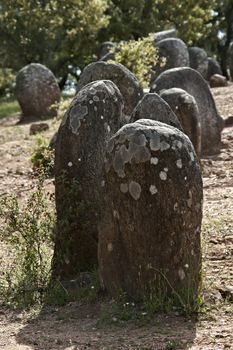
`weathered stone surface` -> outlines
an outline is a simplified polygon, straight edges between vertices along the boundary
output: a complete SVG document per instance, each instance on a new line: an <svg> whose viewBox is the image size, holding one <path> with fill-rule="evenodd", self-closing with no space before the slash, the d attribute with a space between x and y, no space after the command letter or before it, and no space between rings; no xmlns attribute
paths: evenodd
<svg viewBox="0 0 233 350"><path fill-rule="evenodd" d="M100 198L99 194L102 183L101 171L104 161L106 145L107 140L119 129L121 123L123 100L119 90L112 81L96 81L87 85L76 95L64 117L59 129L56 142L55 157L55 187L57 218L57 230L55 242L54 265L54 274L65 280L75 277L79 272L89 271L97 266L97 229Z"/></svg>
<svg viewBox="0 0 233 350"><path fill-rule="evenodd" d="M114 64L102 62L99 61L88 65L84 70L82 74L78 83L78 91L86 84L92 81L104 79L111 80L116 84L120 91L123 97L124 101L124 109L123 111L126 116L130 116L133 110L143 95L143 91L140 86L138 81L132 72L130 72L127 68L120 64Z"/></svg>
<svg viewBox="0 0 233 350"><path fill-rule="evenodd" d="M17 98L23 113L22 121L28 121L32 120L36 118L40 118L51 117L56 116L58 107L50 107L56 104L60 101L60 90L57 82L55 77L51 71L43 65L37 63L33 63L26 66L19 71L16 78L16 98Z"/></svg>
<svg viewBox="0 0 233 350"><path fill-rule="evenodd" d="M39 133L43 132L49 129L49 125L46 123L32 123L30 127L29 134L31 135L35 135Z"/></svg>
<svg viewBox="0 0 233 350"><path fill-rule="evenodd" d="M177 36L177 30L175 29L169 29L171 30L166 30L154 33L154 37L153 38L154 44L155 44L164 39L171 38L176 38Z"/></svg>
<svg viewBox="0 0 233 350"><path fill-rule="evenodd" d="M198 47L191 47L187 50L189 51L190 67L198 71L205 79L207 78L208 70L208 58L207 54L205 50Z"/></svg>
<svg viewBox="0 0 233 350"><path fill-rule="evenodd" d="M215 74L223 75L223 73L219 63L214 59L210 57L208 57L208 67L207 76L207 80L210 80L211 76Z"/></svg>
<svg viewBox="0 0 233 350"><path fill-rule="evenodd" d="M115 296L121 292L125 292L132 297L142 298L158 291L168 293L173 289L183 297L183 291L191 298L197 294L201 261L200 234L202 215L202 184L201 173L194 149L188 137L177 129L162 123L150 120L141 120L124 126L110 139L105 167L105 185L103 189L102 219L99 226L99 260L101 280L104 286L111 295Z"/></svg>
<svg viewBox="0 0 233 350"><path fill-rule="evenodd" d="M139 102L135 108L132 114L130 121L132 123L139 119L149 119L159 121L166 124L170 125L182 130L182 127L176 115L169 106L158 94L154 93L146 93L143 97Z"/></svg>
<svg viewBox="0 0 233 350"><path fill-rule="evenodd" d="M219 152L221 143L221 131L223 127L223 121L216 108L214 100L207 83L198 72L190 68L186 67L187 68L177 68L168 70L160 75L153 83L151 90L151 92L156 92L161 94L162 90L175 87L183 89L195 98L199 109L201 125L201 151L202 155L211 155Z"/></svg>
<svg viewBox="0 0 233 350"><path fill-rule="evenodd" d="M215 74L214 75L213 74L209 80L210 86L210 87L214 88L215 87L224 87L228 86L228 83L226 77L222 76L224 75Z"/></svg>
<svg viewBox="0 0 233 350"><path fill-rule="evenodd" d="M161 93L161 96L168 104L177 116L183 128L184 133L189 137L195 149L197 155L200 159L201 151L201 125L200 121L199 110L195 98L185 91L185 90L177 88L173 88L165 90Z"/></svg>
<svg viewBox="0 0 233 350"><path fill-rule="evenodd" d="M170 68L183 67L189 66L189 54L188 49L186 45L182 40L174 38L168 38L158 42L155 46L158 50L158 52L160 59L156 65L153 68L152 80L157 77L158 77L160 73ZM161 58L165 58L166 59L166 63L165 64L161 66Z"/></svg>
<svg viewBox="0 0 233 350"><path fill-rule="evenodd" d="M100 59L111 52L113 50L117 48L117 45L114 43L110 41L105 41L107 42L103 42L100 47L98 55L99 59Z"/></svg>

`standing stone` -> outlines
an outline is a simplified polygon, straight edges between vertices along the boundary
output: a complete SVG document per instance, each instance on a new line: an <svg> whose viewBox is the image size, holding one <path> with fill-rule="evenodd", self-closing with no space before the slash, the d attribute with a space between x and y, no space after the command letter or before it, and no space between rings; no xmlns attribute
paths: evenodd
<svg viewBox="0 0 233 350"><path fill-rule="evenodd" d="M177 116L183 128L184 133L189 137L195 149L197 155L200 159L201 151L201 127L199 111L195 98L182 89L176 88L170 88L172 89L165 90L161 93L161 97L165 100Z"/></svg>
<svg viewBox="0 0 233 350"><path fill-rule="evenodd" d="M111 52L111 51L116 49L117 47L117 45L115 43L108 41L104 42L103 42L100 47L98 56L99 58L100 59Z"/></svg>
<svg viewBox="0 0 233 350"><path fill-rule="evenodd" d="M207 54L205 50L198 47L191 47L187 50L189 51L190 67L198 71L205 79L207 78L208 70L208 58Z"/></svg>
<svg viewBox="0 0 233 350"><path fill-rule="evenodd" d="M152 80L157 77L158 77L160 73L170 68L183 67L189 66L189 54L188 49L184 42L182 40L174 38L168 38L158 42L155 46L158 50L159 58L158 62L153 68ZM161 65L161 59L163 58L166 60L164 65Z"/></svg>
<svg viewBox="0 0 233 350"><path fill-rule="evenodd" d="M209 80L210 87L214 88L217 87L224 87L228 86L228 83L226 77L222 76L224 75L214 74L214 76L213 74Z"/></svg>
<svg viewBox="0 0 233 350"><path fill-rule="evenodd" d="M164 39L171 38L176 38L177 36L177 30L175 29L168 29L170 30L166 30L154 33L154 37L153 38L154 44L155 44Z"/></svg>
<svg viewBox="0 0 233 350"><path fill-rule="evenodd" d="M202 155L209 155L218 153L220 151L221 141L221 131L223 127L223 121L216 108L214 100L207 83L198 72L190 68L186 67L187 68L181 68L171 69L164 72L154 81L150 92L156 92L161 94L163 89L169 89L175 87L183 89L196 99L200 115L201 129L201 151Z"/></svg>
<svg viewBox="0 0 233 350"><path fill-rule="evenodd" d="M123 100L118 88L110 81L96 81L87 85L76 95L64 117L59 129L56 142L55 157L55 187L57 218L57 228L54 257L53 261L54 275L64 279L72 279L80 272L93 270L97 265L97 243L98 239L97 228L99 211L100 189L103 184L101 174L101 170L104 162L106 142L120 128L122 114Z"/></svg>
<svg viewBox="0 0 233 350"><path fill-rule="evenodd" d="M213 76L214 74L223 75L222 69L221 68L219 64L215 59L208 57L208 63L207 80L209 81L212 75Z"/></svg>
<svg viewBox="0 0 233 350"><path fill-rule="evenodd" d="M43 65L36 63L31 63L20 70L17 75L16 80L16 97L19 103L23 113L22 117L22 121L30 121L36 118L41 119L47 117L53 117L57 115L58 105L54 107L60 100L60 90L57 82L55 77L51 71Z"/></svg>
<svg viewBox="0 0 233 350"><path fill-rule="evenodd" d="M154 93L146 93L136 106L132 114L130 121L132 123L139 119L149 119L159 121L166 124L170 125L179 129L182 131L182 127L176 115L169 106L158 94Z"/></svg>
<svg viewBox="0 0 233 350"><path fill-rule="evenodd" d="M200 234L202 215L202 184L201 171L192 145L188 137L177 129L162 123L150 120L140 120L134 123L123 126L112 138L109 143L105 172L104 202L101 221L99 227L99 260L101 280L104 286L111 295L115 296L123 292L134 298L142 298L159 292L165 295L174 291L180 295L185 302L189 295L191 303L197 295L201 262Z"/></svg>
<svg viewBox="0 0 233 350"><path fill-rule="evenodd" d="M119 89L123 97L124 101L124 109L123 111L126 116L130 116L133 110L143 95L143 91L140 86L138 81L132 72L130 72L127 68L120 64L113 64L99 61L88 65L84 70L80 77L77 88L79 92L79 90L88 83L92 81L105 79L113 81Z"/></svg>

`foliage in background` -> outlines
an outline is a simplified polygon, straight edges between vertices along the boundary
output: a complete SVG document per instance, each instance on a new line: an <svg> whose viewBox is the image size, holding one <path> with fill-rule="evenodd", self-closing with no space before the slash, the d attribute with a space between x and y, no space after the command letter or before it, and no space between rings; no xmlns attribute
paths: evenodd
<svg viewBox="0 0 233 350"><path fill-rule="evenodd" d="M9 266L5 270L4 274L1 278L0 291L0 300L4 303L13 306L24 306L31 305L42 300L49 283L50 275L52 252L52 237L54 226L54 207L49 196L43 188L44 177L38 179L38 184L35 190L30 195L24 204L20 203L16 196L6 196L1 198L0 209L0 219L2 223L0 227L0 240L7 248L8 252Z"/></svg>
<svg viewBox="0 0 233 350"><path fill-rule="evenodd" d="M180 36L188 45L198 41L202 37L207 37L211 29L204 25L213 18L214 14L213 10L216 4L220 0L131 0L127 1L123 0L111 0L107 12L111 17L107 30L101 32L102 37L106 40L111 38L115 41L134 39L145 36L149 33L163 30L167 28L176 27Z"/></svg>
<svg viewBox="0 0 233 350"><path fill-rule="evenodd" d="M141 39L135 40L131 40L127 42L124 42L119 45L120 50L115 55L115 59L113 62L122 64L128 68L131 72L133 72L141 84L142 87L147 88L150 81L151 72L152 68L156 63L158 59L157 51L154 47L152 43L153 43L153 38L151 34L149 37Z"/></svg>
<svg viewBox="0 0 233 350"><path fill-rule="evenodd" d="M0 101L0 119L6 117L7 117L20 112L21 111L20 107L16 99L1 98Z"/></svg>
<svg viewBox="0 0 233 350"><path fill-rule="evenodd" d="M39 173L43 172L46 176L50 176L53 172L54 168L54 150L50 148L48 143L44 137L40 135L40 136L37 137L37 146L32 155L30 159L31 162L35 171L39 171Z"/></svg>
<svg viewBox="0 0 233 350"><path fill-rule="evenodd" d="M88 62L93 59L93 55L96 45L96 37L99 30L108 24L108 18L104 13L107 8L107 0L71 0L67 1L51 0L46 1L42 0L0 0L0 29L1 45L0 49L1 61L1 66L17 70L32 62L38 62L44 64L52 70L57 77L62 76L66 73L69 65L73 65L83 67Z"/></svg>
<svg viewBox="0 0 233 350"><path fill-rule="evenodd" d="M14 87L15 80L15 76L11 69L0 68L0 97L5 96L11 97L9 96L12 95Z"/></svg>

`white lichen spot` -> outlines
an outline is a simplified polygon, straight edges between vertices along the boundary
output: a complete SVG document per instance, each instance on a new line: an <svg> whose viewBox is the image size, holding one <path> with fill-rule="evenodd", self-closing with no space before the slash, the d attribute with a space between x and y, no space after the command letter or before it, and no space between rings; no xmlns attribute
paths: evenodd
<svg viewBox="0 0 233 350"><path fill-rule="evenodd" d="M150 193L153 195L157 193L158 191L155 185L151 185L149 189Z"/></svg>
<svg viewBox="0 0 233 350"><path fill-rule="evenodd" d="M101 182L101 187L104 187L105 185L105 181L103 179Z"/></svg>
<svg viewBox="0 0 233 350"><path fill-rule="evenodd" d="M98 102L99 100L99 98L96 94L93 98L94 101Z"/></svg>
<svg viewBox="0 0 233 350"><path fill-rule="evenodd" d="M104 118L104 116L102 114L100 118L101 118L102 121Z"/></svg>
<svg viewBox="0 0 233 350"><path fill-rule="evenodd" d="M74 164L70 161L69 163L68 161L68 167L72 167L73 165Z"/></svg>
<svg viewBox="0 0 233 350"><path fill-rule="evenodd" d="M141 192L141 188L140 184L134 181L131 181L129 185L129 192L132 197L134 200L138 200L140 198Z"/></svg>
<svg viewBox="0 0 233 350"><path fill-rule="evenodd" d="M161 171L159 175L161 180L165 181L167 178L167 173L163 171Z"/></svg>
<svg viewBox="0 0 233 350"><path fill-rule="evenodd" d="M182 167L182 160L180 159L179 158L176 162L176 166L181 169Z"/></svg>
<svg viewBox="0 0 233 350"><path fill-rule="evenodd" d="M183 280L185 277L185 273L183 269L181 268L179 268L178 273L180 279Z"/></svg>
<svg viewBox="0 0 233 350"><path fill-rule="evenodd" d="M165 172L168 172L168 168L166 166L164 169Z"/></svg>
<svg viewBox="0 0 233 350"><path fill-rule="evenodd" d="M120 191L123 193L127 193L129 188L128 189L128 184L126 183L121 183L120 186Z"/></svg>
<svg viewBox="0 0 233 350"><path fill-rule="evenodd" d="M97 111L98 110L96 105L95 107L94 105L94 111Z"/></svg>
<svg viewBox="0 0 233 350"><path fill-rule="evenodd" d="M108 124L107 126L107 131L110 132L111 130L110 126Z"/></svg>
<svg viewBox="0 0 233 350"><path fill-rule="evenodd" d="M191 253L191 255L194 256L194 250L192 248Z"/></svg>
<svg viewBox="0 0 233 350"><path fill-rule="evenodd" d="M119 214L117 210L114 210L113 213L114 218L119 219L120 219L120 218Z"/></svg>
<svg viewBox="0 0 233 350"><path fill-rule="evenodd" d="M81 162L81 158L78 158L78 161Z"/></svg>
<svg viewBox="0 0 233 350"><path fill-rule="evenodd" d="M93 100L89 100L89 104L93 104Z"/></svg>
<svg viewBox="0 0 233 350"><path fill-rule="evenodd" d="M113 244L112 243L108 243L107 248L108 252L112 252L113 250Z"/></svg>
<svg viewBox="0 0 233 350"><path fill-rule="evenodd" d="M185 264L185 268L188 269L189 267L189 265L187 264Z"/></svg>
<svg viewBox="0 0 233 350"><path fill-rule="evenodd" d="M156 165L158 164L158 158L154 157L151 157L150 162L151 164Z"/></svg>
<svg viewBox="0 0 233 350"><path fill-rule="evenodd" d="M163 140L160 144L160 150L163 151L168 150L170 148L170 144L164 141Z"/></svg>
<svg viewBox="0 0 233 350"><path fill-rule="evenodd" d="M186 177L185 175L184 180L187 181L187 176Z"/></svg>
<svg viewBox="0 0 233 350"><path fill-rule="evenodd" d="M181 141L177 141L177 146L180 150L182 147L183 143Z"/></svg>

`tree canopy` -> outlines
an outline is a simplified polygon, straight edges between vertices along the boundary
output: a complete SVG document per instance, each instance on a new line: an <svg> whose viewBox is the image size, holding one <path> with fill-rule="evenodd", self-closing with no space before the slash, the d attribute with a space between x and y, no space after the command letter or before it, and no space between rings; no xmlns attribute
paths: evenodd
<svg viewBox="0 0 233 350"><path fill-rule="evenodd" d="M0 36L2 40L0 49L1 65L10 68L17 70L32 62L39 62L44 64L50 68L57 76L67 70L68 65L84 66L93 54L93 48L95 47L97 34L100 29L106 27L108 23L108 18L105 14L107 7L107 0L71 0L67 1L51 0L0 0Z"/></svg>

